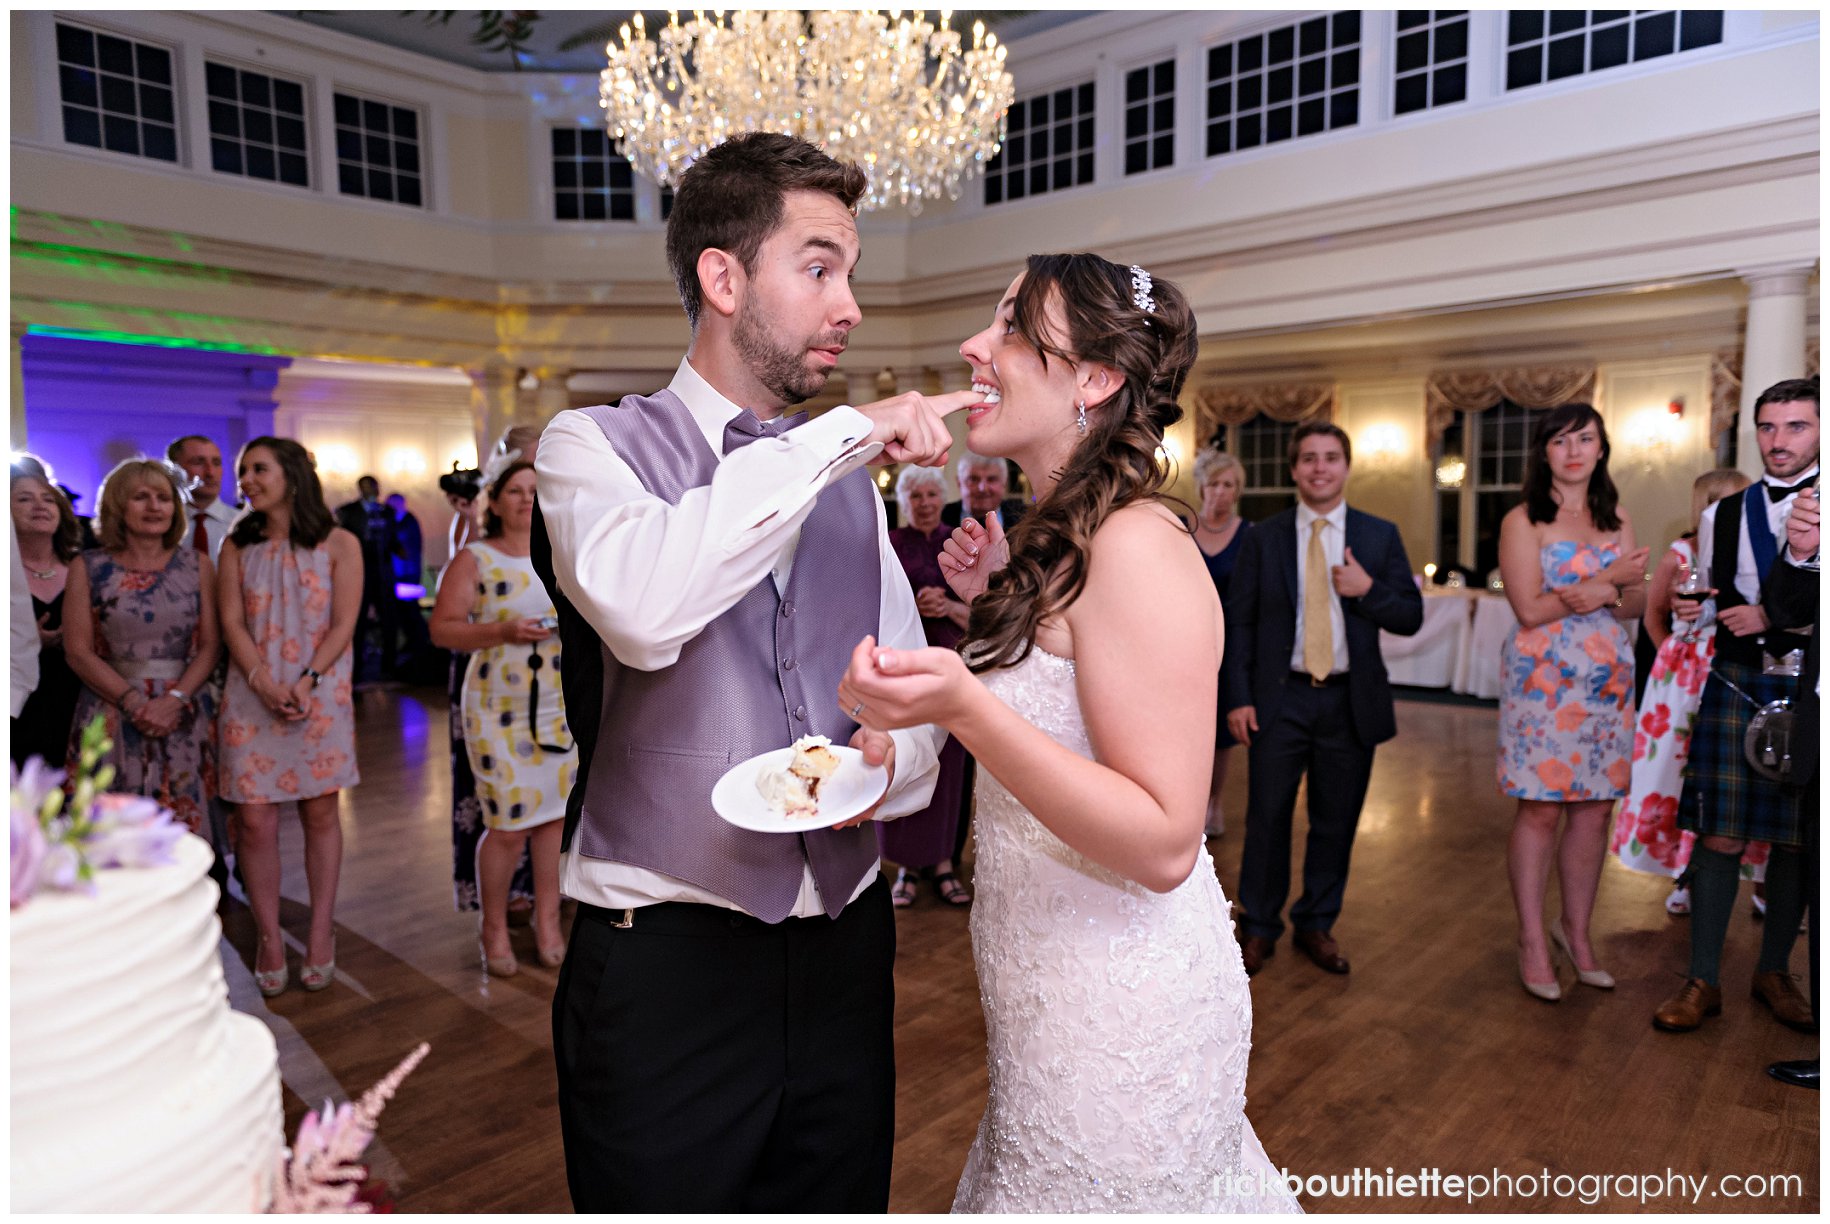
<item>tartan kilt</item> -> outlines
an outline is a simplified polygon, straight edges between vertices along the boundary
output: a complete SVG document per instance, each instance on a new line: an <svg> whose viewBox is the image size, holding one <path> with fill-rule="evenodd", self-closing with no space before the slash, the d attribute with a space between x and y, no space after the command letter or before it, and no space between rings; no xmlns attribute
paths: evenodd
<svg viewBox="0 0 1830 1224"><path fill-rule="evenodd" d="M1679 827L1702 836L1712 835L1797 848L1804 843L1803 813L1797 792L1788 793L1780 784L1759 776L1746 761L1744 744L1746 732L1756 709L1721 681L1725 677L1762 705L1789 695L1796 701L1797 678L1764 675L1758 665L1723 662L1718 655L1703 692L1693 731L1677 821Z"/></svg>

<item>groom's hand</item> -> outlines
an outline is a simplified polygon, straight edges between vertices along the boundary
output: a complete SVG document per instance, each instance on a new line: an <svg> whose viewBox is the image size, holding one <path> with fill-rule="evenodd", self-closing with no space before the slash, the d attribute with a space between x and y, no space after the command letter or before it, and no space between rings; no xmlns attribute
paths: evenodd
<svg viewBox="0 0 1830 1224"><path fill-rule="evenodd" d="M895 743L888 733L860 727L850 739L849 745L861 751L867 764L873 766L881 765L888 771L884 793L876 803L857 816L832 828L837 829L851 828L872 821L888 795L895 771Z"/></svg>
<svg viewBox="0 0 1830 1224"><path fill-rule="evenodd" d="M983 402L984 396L976 391L964 390L928 397L916 392L906 392L891 398L855 407L873 424L867 441L882 443L883 449L873 463L911 463L922 466L936 466L945 462L952 439L945 422L945 417Z"/></svg>

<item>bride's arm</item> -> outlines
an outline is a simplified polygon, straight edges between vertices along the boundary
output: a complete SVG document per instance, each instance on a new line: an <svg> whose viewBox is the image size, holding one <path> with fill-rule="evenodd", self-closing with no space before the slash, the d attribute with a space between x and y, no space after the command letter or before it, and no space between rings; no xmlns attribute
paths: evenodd
<svg viewBox="0 0 1830 1224"><path fill-rule="evenodd" d="M1078 696L1096 758L1090 761L1064 748L997 698L947 651L894 652L881 664L871 644L863 644L839 693L847 708L862 700L864 724L897 726L930 721L946 726L985 768L1062 841L1100 865L1156 891L1169 891L1185 881L1198 854L1211 766L1222 636L1214 588L1185 534L1154 508L1138 507L1114 515L1096 534L1085 591L1064 617L1074 642Z"/></svg>

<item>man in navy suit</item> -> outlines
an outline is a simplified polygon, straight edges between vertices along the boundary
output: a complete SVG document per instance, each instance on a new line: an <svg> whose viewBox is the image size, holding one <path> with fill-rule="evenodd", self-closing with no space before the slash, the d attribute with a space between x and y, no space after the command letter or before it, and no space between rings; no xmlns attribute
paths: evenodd
<svg viewBox="0 0 1830 1224"><path fill-rule="evenodd" d="M1246 912L1239 930L1245 967L1253 975L1274 952L1289 889L1292 825L1297 791L1307 771L1309 826L1301 896L1289 912L1296 946L1322 969L1344 975L1351 967L1329 932L1341 910L1354 835L1369 780L1375 746L1397 734L1393 701L1378 641L1381 629L1410 637L1422 626L1423 605L1396 525L1345 506L1344 489L1351 467L1351 443L1341 427L1312 421L1296 428L1289 453L1300 505L1259 523L1242 544L1226 608L1227 646L1220 687L1230 731L1250 752L1249 800L1238 897Z"/></svg>

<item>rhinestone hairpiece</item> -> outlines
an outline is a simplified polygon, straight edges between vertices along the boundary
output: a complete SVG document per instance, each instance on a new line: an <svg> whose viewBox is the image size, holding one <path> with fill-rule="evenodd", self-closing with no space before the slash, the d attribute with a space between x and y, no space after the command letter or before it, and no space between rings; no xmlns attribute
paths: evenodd
<svg viewBox="0 0 1830 1224"><path fill-rule="evenodd" d="M1134 305L1140 310L1149 313L1154 313L1157 304L1152 296L1153 281L1149 273L1140 266L1132 264L1129 269L1132 279Z"/></svg>

